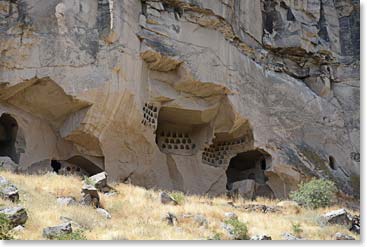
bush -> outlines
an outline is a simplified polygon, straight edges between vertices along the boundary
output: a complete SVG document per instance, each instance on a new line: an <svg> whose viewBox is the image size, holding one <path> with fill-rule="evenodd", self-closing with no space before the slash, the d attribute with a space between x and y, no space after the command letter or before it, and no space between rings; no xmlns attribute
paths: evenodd
<svg viewBox="0 0 367 247"><path fill-rule="evenodd" d="M84 179L83 179L85 183L85 184L95 186L95 181L86 176L84 176Z"/></svg>
<svg viewBox="0 0 367 247"><path fill-rule="evenodd" d="M337 189L333 181L322 179L317 179L313 178L312 180L306 183L300 183L298 190L290 193L290 198L295 201L307 207L314 208L325 207L331 205L335 201Z"/></svg>
<svg viewBox="0 0 367 247"><path fill-rule="evenodd" d="M220 233L216 233L211 237L206 240L221 240L222 238L221 234Z"/></svg>
<svg viewBox="0 0 367 247"><path fill-rule="evenodd" d="M301 225L300 223L292 223L292 232L295 236L300 237L302 232L303 232L303 228L302 230Z"/></svg>
<svg viewBox="0 0 367 247"><path fill-rule="evenodd" d="M242 222L241 222L237 219L229 219L224 222L224 223L233 227L233 231L230 233L235 236L233 237L237 240L249 240L250 238L248 234L248 229L246 224Z"/></svg>
<svg viewBox="0 0 367 247"><path fill-rule="evenodd" d="M170 196L180 205L182 205L184 203L185 199L185 195L181 192L173 192L175 193L171 193Z"/></svg>
<svg viewBox="0 0 367 247"><path fill-rule="evenodd" d="M0 214L0 240L13 240L14 238L11 232L12 227L8 218L4 214Z"/></svg>
<svg viewBox="0 0 367 247"><path fill-rule="evenodd" d="M85 236L83 231L81 230L76 230L76 231L71 233L65 234L60 235L55 238L55 240L87 240L87 238Z"/></svg>

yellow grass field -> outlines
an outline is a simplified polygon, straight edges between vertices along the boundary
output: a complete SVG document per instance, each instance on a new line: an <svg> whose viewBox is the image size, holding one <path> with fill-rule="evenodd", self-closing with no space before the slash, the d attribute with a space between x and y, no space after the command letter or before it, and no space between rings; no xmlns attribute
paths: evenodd
<svg viewBox="0 0 367 247"><path fill-rule="evenodd" d="M44 227L61 224L60 216L71 218L85 229L84 233L88 240L118 240L122 239L135 240L205 240L216 235L228 240L225 230L221 227L225 212L235 212L241 221L247 224L250 236L258 234L266 234L271 236L273 240L282 239L281 235L285 232L292 233L292 224L299 223L302 230L301 237L310 240L333 240L335 232L341 232L359 239L359 235L353 234L344 226L335 225L321 226L318 222L319 216L326 212L343 207L337 205L332 207L313 210L302 208L298 210L288 208L279 213L268 213L246 212L242 209L235 208L227 203L232 200L223 197L211 198L203 196L193 196L185 195L183 204L177 206L160 204L159 191L150 190L127 184L114 184L110 185L117 191L117 195L107 196L100 193L102 205L112 215L112 219L104 219L93 207L79 206L61 206L56 203L57 196L74 196L78 201L81 197L82 179L78 177L62 176L54 174L38 175L20 175L2 171L0 174L17 186L20 192L20 200L18 204L26 208L29 218L25 225L25 230L15 234L16 239L31 240L45 239L41 235ZM208 221L208 226L200 226L191 218L180 220L180 216L184 214L200 214L206 217ZM245 204L258 203L270 206L275 205L280 201L259 198L255 201L236 200L233 204L240 206ZM169 211L179 218L178 224L174 226L169 225L162 219ZM13 205L10 201L0 200L1 205ZM348 208L349 213L356 214L360 213Z"/></svg>

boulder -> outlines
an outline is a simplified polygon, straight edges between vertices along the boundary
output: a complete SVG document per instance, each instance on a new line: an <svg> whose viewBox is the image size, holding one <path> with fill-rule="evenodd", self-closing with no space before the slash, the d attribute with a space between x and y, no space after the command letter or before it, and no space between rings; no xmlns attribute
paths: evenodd
<svg viewBox="0 0 367 247"><path fill-rule="evenodd" d="M253 199L255 188L255 181L251 179L241 180L243 181L234 182L232 185L231 194L240 196L246 199Z"/></svg>
<svg viewBox="0 0 367 247"><path fill-rule="evenodd" d="M89 179L97 189L101 191L106 187L107 187L107 173L105 172L101 172L99 173L94 175L90 177L89 178Z"/></svg>
<svg viewBox="0 0 367 247"><path fill-rule="evenodd" d="M331 224L350 225L352 221L352 220L345 208L337 210L336 210L329 212L325 214L321 217L324 222Z"/></svg>
<svg viewBox="0 0 367 247"><path fill-rule="evenodd" d="M205 226L208 225L208 221L206 217L200 214L198 214L194 216L194 220L197 224L201 226Z"/></svg>
<svg viewBox="0 0 367 247"><path fill-rule="evenodd" d="M98 208L96 209L97 213L98 213L103 216L103 217L107 219L111 219L112 218L109 212L106 210L102 208Z"/></svg>
<svg viewBox="0 0 367 247"><path fill-rule="evenodd" d="M62 205L60 206L64 206L75 205L77 203L75 198L73 197L58 197L57 200L57 204Z"/></svg>
<svg viewBox="0 0 367 247"><path fill-rule="evenodd" d="M9 182L7 179L1 176L0 177L0 194L1 198L6 199L4 200L9 200L13 202L17 202L19 199L19 193L17 187Z"/></svg>
<svg viewBox="0 0 367 247"><path fill-rule="evenodd" d="M19 225L15 227L11 230L15 232L20 232L24 231L25 228L21 225Z"/></svg>
<svg viewBox="0 0 367 247"><path fill-rule="evenodd" d="M287 232L285 233L283 233L282 236L283 240L302 240L301 238L297 238L297 237Z"/></svg>
<svg viewBox="0 0 367 247"><path fill-rule="evenodd" d="M47 238L48 239L53 239L62 235L72 233L72 227L70 222L66 223L51 227L47 227L43 229L43 237Z"/></svg>
<svg viewBox="0 0 367 247"><path fill-rule="evenodd" d="M355 240L355 238L349 235L343 233L337 232L335 235L335 239L338 240Z"/></svg>
<svg viewBox="0 0 367 247"><path fill-rule="evenodd" d="M11 225L14 226L23 225L27 221L28 217L26 210L22 207L6 207L0 209L0 214L4 214L8 219L9 220Z"/></svg>
<svg viewBox="0 0 367 247"><path fill-rule="evenodd" d="M3 169L8 171L15 172L18 170L19 165L13 161L10 157L6 156L1 156L0 159L0 169Z"/></svg>
<svg viewBox="0 0 367 247"><path fill-rule="evenodd" d="M224 223L221 223L221 227L224 231L225 229L225 231L227 235L230 239L235 239L234 228L232 225Z"/></svg>
<svg viewBox="0 0 367 247"><path fill-rule="evenodd" d="M84 205L88 205L96 207L99 207L100 204L99 203L100 200L99 195L97 190L93 185L87 184L83 184L82 191L82 200L81 198L80 204Z"/></svg>
<svg viewBox="0 0 367 247"><path fill-rule="evenodd" d="M227 219L238 219L238 218L237 214L236 214L232 212L225 212L224 214L224 218Z"/></svg>
<svg viewBox="0 0 367 247"><path fill-rule="evenodd" d="M164 219L167 223L168 224L172 226L173 226L177 225L178 221L178 220L175 214L168 212L166 216L165 215L163 219Z"/></svg>
<svg viewBox="0 0 367 247"><path fill-rule="evenodd" d="M256 235L250 238L252 239L249 240L272 240L271 236L266 235L262 234L260 235Z"/></svg>
<svg viewBox="0 0 367 247"><path fill-rule="evenodd" d="M160 202L163 204L171 204L176 205L179 203L176 200L167 193L165 192L161 192L160 195Z"/></svg>
<svg viewBox="0 0 367 247"><path fill-rule="evenodd" d="M350 228L348 229L352 232L353 232L357 234L360 234L360 216L358 215L354 215L356 216L353 216L352 220L352 224Z"/></svg>

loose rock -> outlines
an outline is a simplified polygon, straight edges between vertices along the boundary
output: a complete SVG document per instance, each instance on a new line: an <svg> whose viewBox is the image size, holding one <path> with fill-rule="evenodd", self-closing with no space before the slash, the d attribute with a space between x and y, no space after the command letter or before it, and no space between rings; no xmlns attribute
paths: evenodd
<svg viewBox="0 0 367 247"><path fill-rule="evenodd" d="M335 239L338 240L355 240L355 238L349 235L343 233L337 232L335 235Z"/></svg>
<svg viewBox="0 0 367 247"><path fill-rule="evenodd" d="M69 221L68 223L64 223L56 226L44 228L43 231L43 237L50 239L53 239L58 237L62 235L72 233L72 229L71 224Z"/></svg>
<svg viewBox="0 0 367 247"><path fill-rule="evenodd" d="M80 202L80 204L85 205L90 205L95 207L99 207L100 204L99 203L100 200L99 195L97 190L93 185L85 184L84 184L82 188L82 198Z"/></svg>
<svg viewBox="0 0 367 247"><path fill-rule="evenodd" d="M338 210L332 211L327 213L322 216L322 220L326 222L327 223L331 224L350 225L352 221L351 217L350 217L345 209L340 209Z"/></svg>
<svg viewBox="0 0 367 247"><path fill-rule="evenodd" d="M6 199L4 200L9 200L13 202L17 202L19 199L19 193L17 187L9 182L7 179L1 176L0 177L0 194L1 198Z"/></svg>
<svg viewBox="0 0 367 247"><path fill-rule="evenodd" d="M109 212L104 209L100 208L98 208L96 209L97 213L98 213L103 216L103 217L107 219L111 219L112 218Z"/></svg>
<svg viewBox="0 0 367 247"><path fill-rule="evenodd" d="M194 221L201 226L205 226L208 225L208 221L205 216L201 215L202 214L198 214L194 216Z"/></svg>
<svg viewBox="0 0 367 247"><path fill-rule="evenodd" d="M252 239L249 240L272 240L271 236L265 235L256 235L250 238Z"/></svg>
<svg viewBox="0 0 367 247"><path fill-rule="evenodd" d="M178 204L176 200L167 193L165 192L161 192L160 195L160 200L162 204L171 204L176 205Z"/></svg>
<svg viewBox="0 0 367 247"><path fill-rule="evenodd" d="M228 219L238 219L238 218L237 214L236 214L232 212L225 212L224 215L225 218Z"/></svg>
<svg viewBox="0 0 367 247"><path fill-rule="evenodd" d="M301 238L297 238L297 237L287 232L282 234L283 240L302 240Z"/></svg>
<svg viewBox="0 0 367 247"><path fill-rule="evenodd" d="M64 206L75 205L76 203L76 199L73 197L58 197L57 199L57 203L60 205Z"/></svg>
<svg viewBox="0 0 367 247"><path fill-rule="evenodd" d="M7 156L1 156L0 159L0 168L1 168L8 171L15 172L18 170L19 164L16 163Z"/></svg>
<svg viewBox="0 0 367 247"><path fill-rule="evenodd" d="M349 230L352 232L357 233L355 234L360 234L360 217L359 215L355 215L354 217L353 215L352 221L352 225Z"/></svg>
<svg viewBox="0 0 367 247"><path fill-rule="evenodd" d="M166 216L164 218L165 222L166 220L168 224L172 226L173 226L177 225L178 221L177 216L172 213L168 212Z"/></svg>
<svg viewBox="0 0 367 247"><path fill-rule="evenodd" d="M103 172L99 173L88 178L92 181L93 184L96 188L97 189L101 191L106 187L107 187L107 174L106 172Z"/></svg>
<svg viewBox="0 0 367 247"><path fill-rule="evenodd" d="M24 231L25 228L21 225L19 225L15 227L11 230L15 232L20 232Z"/></svg>
<svg viewBox="0 0 367 247"><path fill-rule="evenodd" d="M6 207L0 209L0 213L5 215L8 219L9 220L11 225L14 226L22 225L27 222L28 216L26 210L22 207Z"/></svg>

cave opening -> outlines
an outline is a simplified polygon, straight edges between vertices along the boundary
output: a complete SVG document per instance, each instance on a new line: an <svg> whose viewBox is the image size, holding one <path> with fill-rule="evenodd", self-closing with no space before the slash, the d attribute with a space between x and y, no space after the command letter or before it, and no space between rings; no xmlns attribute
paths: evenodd
<svg viewBox="0 0 367 247"><path fill-rule="evenodd" d="M168 154L191 156L196 154L207 139L208 134L211 130L209 126L208 122L202 120L202 111L182 109L166 107L162 107L159 112L158 119L158 123L156 133L156 143L161 152Z"/></svg>
<svg viewBox="0 0 367 247"><path fill-rule="evenodd" d="M0 118L0 156L7 156L12 159L15 163L19 163L20 154L17 149L16 144L18 132L18 124L15 118L13 118L10 114L4 113L3 113Z"/></svg>
<svg viewBox="0 0 367 247"><path fill-rule="evenodd" d="M82 175L91 176L104 171L103 170L102 168L101 168L96 164L90 160L82 156L77 155L72 157L64 162L62 169L63 173L66 174Z"/></svg>
<svg viewBox="0 0 367 247"><path fill-rule="evenodd" d="M55 173L59 173L59 171L61 168L61 163L59 161L55 160L51 160L51 166L53 170Z"/></svg>
<svg viewBox="0 0 367 247"><path fill-rule="evenodd" d="M332 170L336 170L335 159L333 156L329 156L329 165Z"/></svg>
<svg viewBox="0 0 367 247"><path fill-rule="evenodd" d="M265 175L264 171L268 168L270 155L269 155L262 151L258 150L252 150L240 153L239 153L231 159L228 168L226 172L227 178L227 187L230 188L232 183L239 181L248 179L255 180L256 183L261 184L266 184L267 178Z"/></svg>

